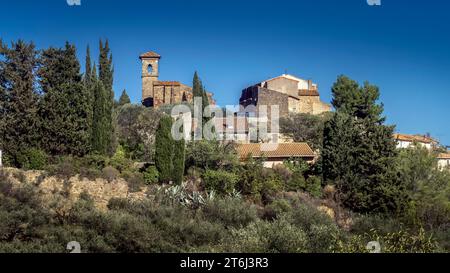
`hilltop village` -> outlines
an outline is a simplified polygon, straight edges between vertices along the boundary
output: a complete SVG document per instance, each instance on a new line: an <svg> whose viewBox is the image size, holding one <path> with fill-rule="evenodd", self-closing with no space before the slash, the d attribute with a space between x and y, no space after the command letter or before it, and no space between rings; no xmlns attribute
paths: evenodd
<svg viewBox="0 0 450 273"><path fill-rule="evenodd" d="M227 118L215 118L215 128L219 139L230 140L229 135L232 134L231 140L236 143L240 158L244 159L250 155L255 158L265 158L265 167L272 167L291 158L301 158L309 163L317 159L317 152L304 142L295 142L293 138L288 135L278 131L274 133L270 132L270 127L266 136L255 141L251 139L251 135L257 130L256 124L265 118L265 120L270 119L270 114L262 118L258 111L260 106L267 106L269 113L271 106L276 105L279 110L279 118L285 118L293 114L307 114L319 116L332 111L332 106L321 100L318 85L311 80L305 80L289 74L283 74L276 77L262 81L246 88L242 92L238 103L244 111L236 112L231 125ZM158 108L165 105L172 105L182 103L193 103L192 87L178 81L168 80L163 81L159 80L161 55L152 51L139 55L142 66L142 104L147 107ZM396 134L392 137L397 141L397 148L407 148L414 145L419 145L431 151L442 150L438 155L439 165L443 168L450 166L450 152L445 152L437 140L428 135L418 135ZM268 142L278 144L276 149L264 152L260 145ZM210 103L215 104L212 91L207 93ZM228 138L224 135L228 133Z"/></svg>

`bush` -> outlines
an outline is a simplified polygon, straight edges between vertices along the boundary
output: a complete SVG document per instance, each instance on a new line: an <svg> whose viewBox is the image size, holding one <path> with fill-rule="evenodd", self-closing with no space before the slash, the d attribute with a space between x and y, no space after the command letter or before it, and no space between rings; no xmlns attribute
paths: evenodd
<svg viewBox="0 0 450 273"><path fill-rule="evenodd" d="M145 185L144 175L140 173L134 172L127 172L121 176L123 176L123 177L127 182L129 189L130 192L137 192L141 190L141 187Z"/></svg>
<svg viewBox="0 0 450 273"><path fill-rule="evenodd" d="M307 237L304 231L294 225L290 224L288 220L282 217L273 222L261 221L253 222L245 228L236 230L237 229L232 230L232 234L229 242L224 243L225 252L242 253L302 253L308 251L308 242Z"/></svg>
<svg viewBox="0 0 450 273"><path fill-rule="evenodd" d="M77 167L75 163L74 158L70 157L62 157L58 163L54 165L47 166L47 171L48 171L50 175L54 175L60 178L67 179L68 179L76 175L77 175Z"/></svg>
<svg viewBox="0 0 450 273"><path fill-rule="evenodd" d="M43 151L39 149L35 148L29 148L31 149L27 149L16 155L18 163L20 168L34 170L40 170L44 169L47 165L48 158L47 154Z"/></svg>
<svg viewBox="0 0 450 273"><path fill-rule="evenodd" d="M318 177L314 176L310 176L306 181L306 191L312 195L314 197L318 198L322 197L323 193L321 184L321 179Z"/></svg>
<svg viewBox="0 0 450 273"><path fill-rule="evenodd" d="M226 197L222 199L215 199L208 202L203 209L204 214L208 219L213 221L217 221L221 223L226 227L233 227L237 228L246 226L250 223L257 220L257 212L255 206L247 203L239 198Z"/></svg>
<svg viewBox="0 0 450 273"><path fill-rule="evenodd" d="M144 171L143 176L145 183L145 184L150 185L158 183L159 179L159 173L156 167L154 166L150 166Z"/></svg>
<svg viewBox="0 0 450 273"><path fill-rule="evenodd" d="M109 159L106 157L102 155L94 154L89 154L79 159L81 165L86 168L91 168L96 169L100 171L108 165L108 163Z"/></svg>
<svg viewBox="0 0 450 273"><path fill-rule="evenodd" d="M220 170L219 171L211 170L207 170L203 175L204 188L209 191L214 191L220 194L230 194L234 191L236 183L237 183L238 179L237 175Z"/></svg>
<svg viewBox="0 0 450 273"><path fill-rule="evenodd" d="M292 175L291 179L288 180L286 184L286 190L289 191L302 191L306 189L306 181L302 173L296 172Z"/></svg>
<svg viewBox="0 0 450 273"><path fill-rule="evenodd" d="M133 162L125 157L125 152L124 148L120 145L116 148L116 152L113 156L109 161L109 165L115 168L116 169L120 172L129 171L133 169Z"/></svg>
<svg viewBox="0 0 450 273"><path fill-rule="evenodd" d="M109 182L111 182L118 178L120 174L120 172L116 169L114 167L108 166L102 170L102 174L103 178Z"/></svg>
<svg viewBox="0 0 450 273"><path fill-rule="evenodd" d="M286 213L288 213L292 211L292 207L288 200L282 199L277 199L272 202L272 203L265 207L264 216L264 218L271 220L275 219L280 216Z"/></svg>

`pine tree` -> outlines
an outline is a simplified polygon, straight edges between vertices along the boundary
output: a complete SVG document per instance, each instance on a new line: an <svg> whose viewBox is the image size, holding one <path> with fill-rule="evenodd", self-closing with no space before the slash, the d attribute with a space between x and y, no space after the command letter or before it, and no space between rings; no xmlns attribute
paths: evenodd
<svg viewBox="0 0 450 273"><path fill-rule="evenodd" d="M131 103L130 97L128 95L125 89L124 89L119 99L118 105L120 106L124 106L123 105Z"/></svg>
<svg viewBox="0 0 450 273"><path fill-rule="evenodd" d="M20 40L17 42L13 42L10 48L0 42L0 113L1 111L0 122L1 127L0 136L1 140L0 142L6 161L12 164L20 167L21 159L23 152L30 148L38 147L38 142L39 136L37 131L39 120L37 114L37 106L38 96L35 87L35 73L37 65L37 53L33 43L26 43Z"/></svg>
<svg viewBox="0 0 450 273"><path fill-rule="evenodd" d="M384 125L385 118L381 116L383 111L383 106L377 103L379 96L378 88L367 83L362 87L350 79L340 76L332 89L334 98L333 104L337 111L332 119L326 123L324 133L324 145L322 154L324 179L329 182L335 183L340 193L340 197L344 204L356 211L363 212L384 212L401 210L402 187L400 181L395 177L394 163L396 155L395 142L392 137L394 127Z"/></svg>
<svg viewBox="0 0 450 273"><path fill-rule="evenodd" d="M172 181L173 177L173 158L174 142L171 133L172 122L172 118L168 115L164 115L160 120L156 135L155 152L155 165L159 172L160 177L160 181L166 183Z"/></svg>
<svg viewBox="0 0 450 273"><path fill-rule="evenodd" d="M40 65L38 73L43 94L39 109L39 115L41 119L41 137L42 145L48 153L55 155L71 154L74 155L83 155L90 151L90 142L92 109L89 90L83 81L80 71L80 65L76 56L76 51L75 47L67 42L64 49L50 48L43 51L39 61Z"/></svg>
<svg viewBox="0 0 450 273"><path fill-rule="evenodd" d="M180 185L183 181L184 172L185 168L185 139L180 139L182 140L174 141L173 160L173 169L172 173L173 173L172 179L175 184Z"/></svg>

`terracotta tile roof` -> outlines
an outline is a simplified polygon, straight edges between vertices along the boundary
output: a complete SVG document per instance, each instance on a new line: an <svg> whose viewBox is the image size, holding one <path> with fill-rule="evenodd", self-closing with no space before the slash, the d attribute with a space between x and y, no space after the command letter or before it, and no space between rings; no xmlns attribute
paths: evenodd
<svg viewBox="0 0 450 273"><path fill-rule="evenodd" d="M153 85L166 86L179 86L181 85L180 82L176 81L157 81L153 82Z"/></svg>
<svg viewBox="0 0 450 273"><path fill-rule="evenodd" d="M144 53L140 55L140 59L145 58L160 58L161 56L155 52L151 51Z"/></svg>
<svg viewBox="0 0 450 273"><path fill-rule="evenodd" d="M450 159L450 153L442 153L438 155L438 159Z"/></svg>
<svg viewBox="0 0 450 273"><path fill-rule="evenodd" d="M430 137L418 135L397 134L396 134L394 134L394 139L399 141L414 142L418 142L427 144L436 143L436 141Z"/></svg>
<svg viewBox="0 0 450 273"><path fill-rule="evenodd" d="M319 96L319 92L318 91L313 89L314 90L304 89L300 89L299 92L299 96Z"/></svg>
<svg viewBox="0 0 450 273"><path fill-rule="evenodd" d="M299 157L306 158L310 158L315 157L315 153L313 151L307 143L281 143L277 144L241 144L237 145L237 151L241 159L246 159L250 154L254 157L281 158ZM261 145L274 145L274 146L275 150L267 151L261 151ZM275 145L278 145L277 148Z"/></svg>

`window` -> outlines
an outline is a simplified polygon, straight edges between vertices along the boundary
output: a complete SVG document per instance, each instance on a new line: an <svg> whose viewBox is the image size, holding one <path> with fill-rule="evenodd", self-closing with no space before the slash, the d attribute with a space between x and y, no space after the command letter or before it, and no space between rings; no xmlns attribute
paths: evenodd
<svg viewBox="0 0 450 273"><path fill-rule="evenodd" d="M152 74L153 70L153 68L151 64L149 64L147 68L147 72L150 74Z"/></svg>

